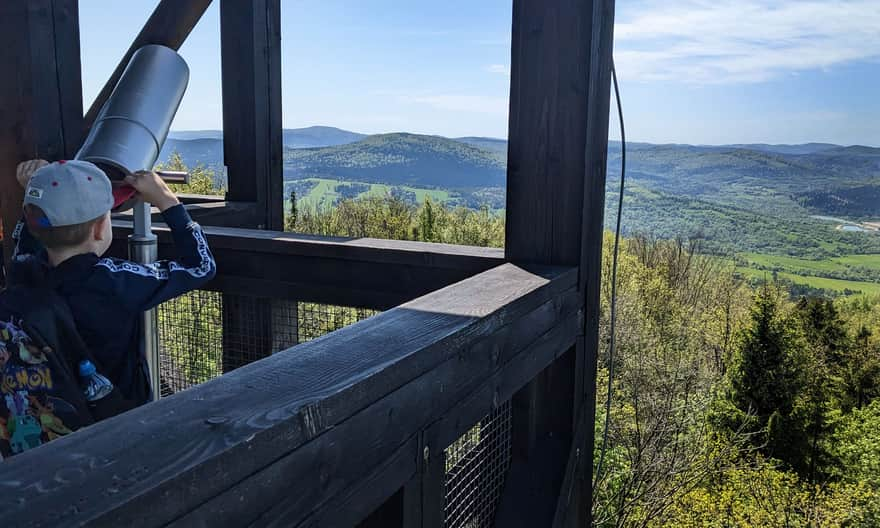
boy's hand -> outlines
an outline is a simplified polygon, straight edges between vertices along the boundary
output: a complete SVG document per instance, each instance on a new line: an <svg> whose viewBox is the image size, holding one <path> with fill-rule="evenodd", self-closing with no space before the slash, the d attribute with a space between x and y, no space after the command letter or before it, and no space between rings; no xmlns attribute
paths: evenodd
<svg viewBox="0 0 880 528"><path fill-rule="evenodd" d="M49 164L46 160L40 159L34 159L19 163L16 170L16 177L18 182L23 189L27 188L29 181L34 173L39 169Z"/></svg>
<svg viewBox="0 0 880 528"><path fill-rule="evenodd" d="M143 200L157 207L161 212L180 203L177 198L167 185L155 172L149 171L139 171L126 177L125 182L135 188L138 192Z"/></svg>

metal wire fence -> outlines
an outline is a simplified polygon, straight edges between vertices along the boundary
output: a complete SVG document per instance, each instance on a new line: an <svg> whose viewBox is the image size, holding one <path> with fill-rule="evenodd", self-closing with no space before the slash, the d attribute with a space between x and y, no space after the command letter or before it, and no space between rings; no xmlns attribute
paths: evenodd
<svg viewBox="0 0 880 528"><path fill-rule="evenodd" d="M158 309L162 395L166 396L206 381L241 366L375 315L375 310L228 294L201 290L188 293L164 304ZM511 458L511 408L509 400L498 407L445 449L445 496L444 519L446 528L487 528L492 526Z"/></svg>
<svg viewBox="0 0 880 528"><path fill-rule="evenodd" d="M511 407L509 401L499 406L453 443L445 451L446 470L445 481L445 527L450 528L488 528L494 526L494 518L511 459Z"/></svg>
<svg viewBox="0 0 880 528"><path fill-rule="evenodd" d="M163 396L175 393L272 354L292 347L372 316L379 312L373 310L257 297L199 290L188 293L161 305L158 310L161 391Z"/></svg>
<svg viewBox="0 0 880 528"><path fill-rule="evenodd" d="M189 293L162 304L158 310L161 392L163 396L172 394L222 374L222 356L223 344L222 321L222 293L198 290Z"/></svg>
<svg viewBox="0 0 880 528"><path fill-rule="evenodd" d="M341 328L376 315L378 311L362 308L355 308L321 304L307 303L298 303L299 317L298 338L299 342L309 341Z"/></svg>

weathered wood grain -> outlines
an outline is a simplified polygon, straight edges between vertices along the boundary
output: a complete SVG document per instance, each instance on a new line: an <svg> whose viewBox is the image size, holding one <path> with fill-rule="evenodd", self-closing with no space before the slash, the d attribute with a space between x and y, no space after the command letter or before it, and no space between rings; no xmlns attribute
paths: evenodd
<svg viewBox="0 0 880 528"><path fill-rule="evenodd" d="M302 445L336 427L374 403L446 363L477 343L574 287L577 277L571 269L547 268L533 273L512 265L504 265L299 347L295 353L280 353L179 394L135 410L7 461L0 468L0 502L6 521L25 526L51 525L58 522L145 526L170 522L288 455ZM325 482L338 483L325 460L322 465Z"/></svg>
<svg viewBox="0 0 880 528"><path fill-rule="evenodd" d="M505 368L512 356L530 355L534 343L544 334L551 332L562 311L575 309L576 294L572 288L568 293L550 301L474 344L461 349L456 356L433 368L349 419L337 424L325 434L205 503L179 521L181 526L222 518L237 525L254 522L253 515L267 509L260 517L260 524L284 523L291 525L306 516L330 497L368 475L371 468L381 465L400 445L417 438L418 433L432 418L447 410L491 376L492 372ZM297 483L297 493L291 496L281 484L288 475L314 475L318 477ZM394 490L401 486L409 475L403 475L398 482L388 483ZM568 325L566 338L572 341L577 329ZM338 421L331 415L322 411L322 417L331 422ZM544 366L532 364L532 376Z"/></svg>
<svg viewBox="0 0 880 528"><path fill-rule="evenodd" d="M403 494L399 499L405 500L405 494L409 492L400 484L406 482L416 475L420 456L418 438L411 438L379 467L360 479L355 479L350 487L315 509L300 525L304 527L319 528L331 526L358 526L358 528L377 527L387 528L411 526L405 522L406 515L403 503L398 504L396 494ZM277 523L280 527L285 524ZM277 520L284 522L283 518ZM258 521L257 525L263 524Z"/></svg>
<svg viewBox="0 0 880 528"><path fill-rule="evenodd" d="M21 214L22 190L15 178L15 168L19 162L37 157L54 160L72 157L79 145L82 123L82 107L78 13L78 0L8 0L0 3L0 67L6 74L0 86L0 204L4 234L4 256L8 259L12 252L12 231Z"/></svg>
<svg viewBox="0 0 880 528"><path fill-rule="evenodd" d="M608 116L608 79L602 68L609 65L610 47L601 48L598 41L611 31L608 18L602 18L604 0L513 0L508 168L506 255L510 261L579 266L582 279L579 286L588 319L598 321L598 280L600 267ZM504 526L548 526L552 521L565 468L564 456L552 457L551 451L569 452L574 426L585 391L592 391L587 372L588 361L585 346L576 346L512 398L512 464L497 521ZM599 327L588 326L589 341L597 340ZM584 277L597 278L587 291ZM573 508L586 509L579 496ZM604 122L605 138L597 134ZM530 506L526 513L521 506L527 502ZM604 92L595 88L605 83ZM598 117L604 110L604 121Z"/></svg>
<svg viewBox="0 0 880 528"><path fill-rule="evenodd" d="M371 239L326 238L266 231L207 227L205 231L218 264L218 276L206 289L267 298L279 298L385 310L503 263L502 250L441 244ZM117 220L114 244L109 251L112 255L123 258L127 256L127 236L131 225ZM175 258L175 254L167 228L156 227L160 240L159 254L163 258Z"/></svg>
<svg viewBox="0 0 880 528"><path fill-rule="evenodd" d="M240 226L274 230L283 230L283 217L282 134L281 113L280 0L221 0L220 7L222 79L223 87L223 138L224 160L227 170L229 201L256 202L254 224Z"/></svg>
<svg viewBox="0 0 880 528"><path fill-rule="evenodd" d="M596 376L599 342L600 295L602 286L601 271L605 186L606 180L608 132L615 4L615 0L593 0L592 9L591 47L586 169L587 173L587 184L584 190L584 224L579 287L584 293L586 318L583 345L582 404L586 406L586 412L582 413L576 407L576 414L583 417L587 424L580 449L591 456L580 465L575 481L577 488L574 492L575 497L569 504L570 514L566 515L566 526L573 528L591 524L591 509L582 505L592 505L592 458L595 430L591 425L595 420L596 392Z"/></svg>

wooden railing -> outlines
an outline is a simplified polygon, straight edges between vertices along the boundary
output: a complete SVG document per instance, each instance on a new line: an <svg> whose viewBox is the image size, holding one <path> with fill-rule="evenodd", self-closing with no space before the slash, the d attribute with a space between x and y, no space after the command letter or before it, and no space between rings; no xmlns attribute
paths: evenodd
<svg viewBox="0 0 880 528"><path fill-rule="evenodd" d="M217 277L207 288L222 292L380 309L387 309L496 266L504 262L504 251L499 249L390 240L325 237L257 230L216 227L204 227L211 248L219 264ZM127 255L127 238L131 231L130 222L116 221L111 254L123 258ZM168 229L160 226L153 229L159 237L159 252L161 258L174 258L174 253Z"/></svg>
<svg viewBox="0 0 880 528"><path fill-rule="evenodd" d="M0 470L0 501L5 525L210 526L274 525L288 526L443 526L445 448L552 364L572 359L571 350L582 331L583 315L576 268L552 267L525 268L501 263L498 252L427 244L371 241L320 240L284 234L207 229L221 272L215 288L236 284L278 286L276 291L291 291L306 280L325 280L340 262L357 271L362 294L354 299L386 304L405 295L392 282L437 284L462 279L356 324L250 364L198 386L98 424L2 463ZM247 277L246 272L260 269L259 279ZM515 412L514 430L523 425ZM515 490L505 489L504 496L516 497ZM390 288L392 293L379 295L380 288Z"/></svg>

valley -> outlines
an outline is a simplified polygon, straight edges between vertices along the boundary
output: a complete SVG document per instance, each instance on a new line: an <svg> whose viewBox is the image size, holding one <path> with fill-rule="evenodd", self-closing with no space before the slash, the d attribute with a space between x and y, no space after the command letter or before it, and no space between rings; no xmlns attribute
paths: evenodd
<svg viewBox="0 0 880 528"><path fill-rule="evenodd" d="M880 237L876 223L880 215L880 149L823 144L698 146L633 143L627 145L628 180L623 221L624 235L646 234L656 238L684 237L698 240L702 251L733 261L744 278L759 279L769 273L789 283L831 295L880 293ZM296 196L298 208L332 208L341 200L391 195L413 204L432 203L471 209L487 208L499 216L505 208L506 140L476 137L450 138L403 133L365 135L329 127L284 130L284 167L285 197ZM162 161L176 151L188 165L201 165L215 174L215 185L223 186L222 140L219 131L172 132L163 150ZM609 144L606 226L613 225L621 150L619 142Z"/></svg>

